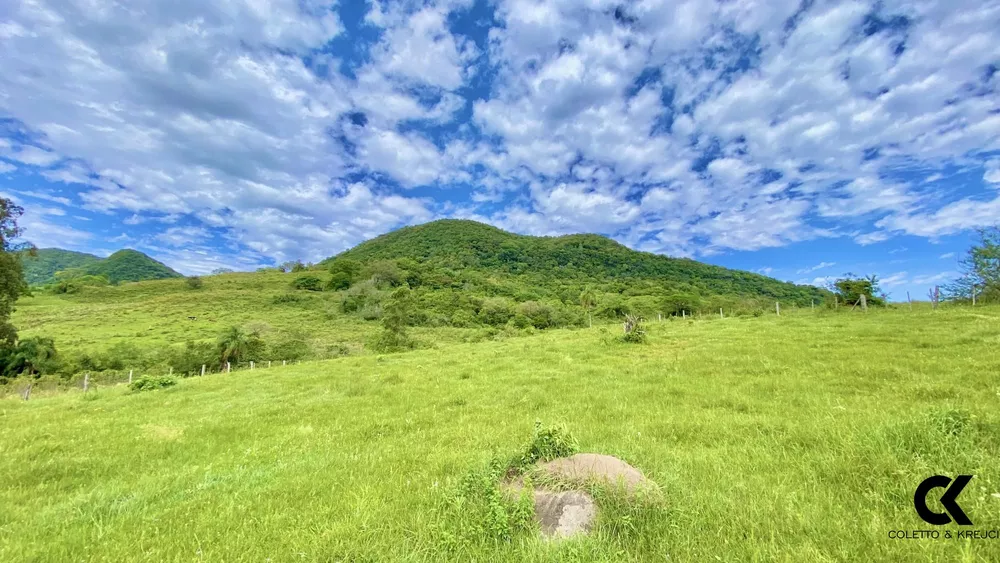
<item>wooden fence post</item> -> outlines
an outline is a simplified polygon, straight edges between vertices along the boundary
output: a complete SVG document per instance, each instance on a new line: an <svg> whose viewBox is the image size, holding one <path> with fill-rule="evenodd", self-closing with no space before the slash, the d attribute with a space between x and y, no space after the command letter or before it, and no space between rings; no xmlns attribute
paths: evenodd
<svg viewBox="0 0 1000 563"><path fill-rule="evenodd" d="M28 401L29 400L33 384L33 382L31 382L26 389L22 395L24 401Z"/></svg>
<svg viewBox="0 0 1000 563"><path fill-rule="evenodd" d="M682 318L686 318L686 310L682 310Z"/></svg>
<svg viewBox="0 0 1000 563"><path fill-rule="evenodd" d="M230 362L227 361L226 366L227 373L231 372L231 366Z"/></svg>
<svg viewBox="0 0 1000 563"><path fill-rule="evenodd" d="M815 310L815 300L814 298L811 302L811 309Z"/></svg>
<svg viewBox="0 0 1000 563"><path fill-rule="evenodd" d="M250 370L253 370L254 368L254 361L250 361Z"/></svg>
<svg viewBox="0 0 1000 563"><path fill-rule="evenodd" d="M88 390L89 386L89 372L88 372L84 374L86 375L85 376L83 384L83 391L85 392Z"/></svg>
<svg viewBox="0 0 1000 563"><path fill-rule="evenodd" d="M131 384L133 380L133 370L130 369L129 374L128 383Z"/></svg>
<svg viewBox="0 0 1000 563"><path fill-rule="evenodd" d="M867 307L866 296L862 294L860 297L860 301L861 307L863 312L867 312Z"/></svg>
<svg viewBox="0 0 1000 563"><path fill-rule="evenodd" d="M285 366L286 364L286 360L283 360L282 362L282 366Z"/></svg>
<svg viewBox="0 0 1000 563"><path fill-rule="evenodd" d="M776 300L776 315L779 316L780 316L780 302L777 302Z"/></svg>
<svg viewBox="0 0 1000 563"><path fill-rule="evenodd" d="M975 307L976 305L976 286L972 284L972 306Z"/></svg>
<svg viewBox="0 0 1000 563"><path fill-rule="evenodd" d="M720 307L720 318L724 318L723 308Z"/></svg>
<svg viewBox="0 0 1000 563"><path fill-rule="evenodd" d="M204 363L201 369L201 376L204 376L206 371L206 366Z"/></svg>
<svg viewBox="0 0 1000 563"><path fill-rule="evenodd" d="M268 368L272 367L271 366L271 361L268 361Z"/></svg>

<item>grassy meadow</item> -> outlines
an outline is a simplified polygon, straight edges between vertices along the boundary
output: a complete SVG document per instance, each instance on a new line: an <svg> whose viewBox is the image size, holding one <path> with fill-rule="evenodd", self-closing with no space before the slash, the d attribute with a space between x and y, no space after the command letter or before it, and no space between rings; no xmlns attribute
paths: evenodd
<svg viewBox="0 0 1000 563"><path fill-rule="evenodd" d="M647 345L616 343L617 326L545 331L528 337L470 343L444 337L440 346L400 354L351 356L284 367L184 379L172 388L140 393L111 385L0 403L0 561L925 561L1000 561L1000 540L944 538L945 525L940 539L889 539L889 531L930 529L912 509L913 489L935 473L976 475L958 500L978 530L1000 527L1000 308L917 308L852 313L804 310L755 318L679 320L650 323ZM605 497L597 530L589 537L550 545L520 526L482 528L480 515L502 520L511 507L489 502L489 483L471 478L493 458L517 452L530 439L535 421L566 426L584 451L619 455L662 486L663 498L633 504ZM83 347L119 337L156 345L192 333L214 338L218 323L265 321L279 329L312 319L318 338L349 340L366 327L324 315L322 307L286 312L269 305L273 288L265 277L257 290L234 286L230 304L218 299L226 287L202 294L181 291L144 295L155 284L129 284L132 295L110 302L91 292L67 300L44 295L20 302L16 322L25 334L45 332L67 347ZM206 284L226 284L234 275L206 278Z"/></svg>

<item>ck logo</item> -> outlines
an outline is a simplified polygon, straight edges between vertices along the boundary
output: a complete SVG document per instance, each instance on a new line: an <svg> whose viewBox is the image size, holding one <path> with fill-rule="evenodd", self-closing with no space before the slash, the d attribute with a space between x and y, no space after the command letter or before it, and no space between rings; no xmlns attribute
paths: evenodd
<svg viewBox="0 0 1000 563"><path fill-rule="evenodd" d="M950 523L953 519L956 524L963 525L972 525L972 523L957 503L957 498L973 476L969 475L959 475L953 480L947 476L935 475L924 480L917 488L914 495L914 506L919 516L928 523L934 525L944 525ZM931 511L927 505L927 495L934 488L945 488L940 501L946 512L940 513Z"/></svg>

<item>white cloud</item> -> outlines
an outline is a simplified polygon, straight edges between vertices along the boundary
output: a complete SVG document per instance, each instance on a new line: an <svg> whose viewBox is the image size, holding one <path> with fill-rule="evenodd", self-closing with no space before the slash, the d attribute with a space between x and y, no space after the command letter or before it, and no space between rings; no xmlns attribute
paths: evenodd
<svg viewBox="0 0 1000 563"><path fill-rule="evenodd" d="M925 285L938 284L954 280L960 275L956 272L952 271L942 272L942 273L917 276L913 278L912 283L914 285Z"/></svg>
<svg viewBox="0 0 1000 563"><path fill-rule="evenodd" d="M907 276L907 271L890 274L879 279L880 286L887 288L897 287L909 283Z"/></svg>
<svg viewBox="0 0 1000 563"><path fill-rule="evenodd" d="M954 252L951 252L940 255L939 259L949 259L954 258L956 254Z"/></svg>
<svg viewBox="0 0 1000 563"><path fill-rule="evenodd" d="M13 171L17 169L17 167L9 163L0 160L0 174L5 174Z"/></svg>
<svg viewBox="0 0 1000 563"><path fill-rule="evenodd" d="M796 272L798 274L806 274L811 273L818 270L828 268L836 265L836 262L827 262L823 261L813 266L801 269Z"/></svg>
<svg viewBox="0 0 1000 563"><path fill-rule="evenodd" d="M987 182L993 184L1000 184L1000 159L993 159L986 163L983 179Z"/></svg>

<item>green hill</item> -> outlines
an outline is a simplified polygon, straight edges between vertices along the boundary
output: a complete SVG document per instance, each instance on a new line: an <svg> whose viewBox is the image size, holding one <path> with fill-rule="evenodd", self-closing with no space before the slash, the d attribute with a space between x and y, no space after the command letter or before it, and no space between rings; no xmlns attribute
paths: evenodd
<svg viewBox="0 0 1000 563"><path fill-rule="evenodd" d="M54 281L56 272L80 268L85 269L98 263L102 260L94 255L55 248L38 249L36 256L22 255L22 260L25 279L31 285L42 285Z"/></svg>
<svg viewBox="0 0 1000 563"><path fill-rule="evenodd" d="M30 285L43 285L56 281L56 273L63 272L70 275L82 275L105 276L112 283L161 279L180 277L180 274L163 264L138 251L129 249L121 250L103 259L90 254L52 248L38 250L36 256L23 255L25 278Z"/></svg>
<svg viewBox="0 0 1000 563"><path fill-rule="evenodd" d="M512 234L491 226L468 220L440 220L429 223L402 228L365 242L324 262L328 264L337 259L352 259L363 263L381 260L413 260L431 269L461 271L466 270L520 278L537 289L544 289L567 283L591 286L611 286L623 294L649 282L657 285L660 293L677 293L705 297L722 295L772 298L808 306L812 300L821 300L827 292L811 286L800 286L753 273L725 268L695 261L636 251L600 235L582 234L554 237L538 237Z"/></svg>

